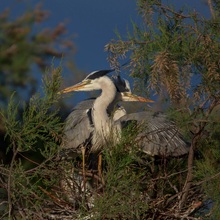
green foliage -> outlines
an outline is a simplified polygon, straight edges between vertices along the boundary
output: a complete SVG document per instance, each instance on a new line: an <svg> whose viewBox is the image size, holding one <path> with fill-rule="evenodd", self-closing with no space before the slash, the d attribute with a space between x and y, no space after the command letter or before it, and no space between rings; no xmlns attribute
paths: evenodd
<svg viewBox="0 0 220 220"><path fill-rule="evenodd" d="M7 150L12 156L8 165L3 165L0 167L1 183L8 198L7 200L8 206L4 214L10 217L12 214L12 207L17 207L17 209L26 208L27 210L27 216L33 212L37 212L42 209L46 194L41 190L42 186L44 189L51 188L55 183L58 184L58 176L57 172L54 168L55 164L54 159L57 155L62 138L62 134L63 124L58 115L59 110L56 105L60 97L57 93L59 89L61 81L61 67L56 68L52 67L45 76L43 80L43 86L44 94L41 98L39 94L32 96L28 104L24 104L22 112L18 112L18 105L12 97L9 103L7 111L1 113L5 125L6 135L10 139L10 144Z"/></svg>
<svg viewBox="0 0 220 220"><path fill-rule="evenodd" d="M44 85L45 96L41 98L39 94L32 96L28 104L24 104L24 110L21 121L20 118L17 106L19 105L13 101L13 98L11 98L7 111L2 114L3 121L5 125L6 131L6 136L9 136L11 140L11 143L16 144L17 148L19 152L23 152L29 150L36 150L35 145L38 141L42 142L47 143L47 147L53 149L54 139L60 139L55 135L61 132L61 127L56 126L60 120L57 114L59 109L51 109L51 106L57 102L58 98L57 92L60 85L57 81L60 81L60 69L58 68L51 74L53 74L51 79L46 75L44 78L45 87Z"/></svg>
<svg viewBox="0 0 220 220"><path fill-rule="evenodd" d="M200 14L185 7L178 10L173 6L157 0L138 0L138 11L143 18L143 23L140 27L133 23L133 33L129 33L126 40L119 36L119 40L112 40L105 48L109 55L109 59L112 65L117 67L119 64L119 59L123 59L129 56L130 62L127 68L130 72L130 75L136 78L136 86L144 89L145 93L151 96L156 94L161 103L162 109L166 109L169 105L169 116L179 125L180 129L184 135L191 143L191 147L188 159L188 167L187 176L184 177L185 184L178 189L181 191L176 194L180 198L178 207L183 210L184 206L188 216L192 216L190 206L197 206L196 210L200 206L200 202L190 203L190 195L194 194L194 202L203 198L203 204L215 219L219 219L219 213L215 207L211 211L211 206L206 206L206 196L212 201L216 208L219 204L220 196L217 189L218 181L219 148L220 144L219 133L219 127L220 85L219 50L220 28L219 5L218 1L208 1L211 17L208 19ZM178 217L182 218L180 212ZM163 186L169 189L168 185ZM200 185L205 180L205 184ZM202 193L198 193L200 189Z"/></svg>
<svg viewBox="0 0 220 220"><path fill-rule="evenodd" d="M220 215L219 210L220 203L219 202L220 195L219 190L220 180L219 175L220 177L220 170L219 166L220 158L220 149L219 147L220 139L219 135L220 131L220 123L216 123L214 119L219 118L219 112L217 109L210 117L211 121L207 129L207 134L199 141L201 158L196 161L195 175L197 179L197 181L201 181L203 188L206 194L206 201L212 201L211 205L209 205L211 210L212 216L211 214L211 219L218 219L219 215Z"/></svg>
<svg viewBox="0 0 220 220"><path fill-rule="evenodd" d="M8 104L9 98L13 91L17 91L14 96L18 99L25 97L27 99L37 91L38 80L45 71L45 69L49 61L54 57L60 60L64 54L73 53L74 49L72 42L70 42L69 37L64 36L65 32L66 32L65 25L61 23L57 25L54 29L50 28L44 29L39 29L40 25L47 19L49 12L42 9L39 5L28 11L24 11L23 14L14 19L11 18L9 9L1 13L0 18L0 27L1 31L0 38L0 48L1 52L0 57L0 74L1 72L0 81L0 106L4 107ZM42 71L39 71L35 74L32 72L35 65ZM39 28L35 28L37 24ZM63 48L61 50L56 48ZM20 2L19 4L25 4ZM25 91L25 96L23 95Z"/></svg>
<svg viewBox="0 0 220 220"><path fill-rule="evenodd" d="M147 16L142 27L138 27L135 24L133 34L129 34L127 39L123 41L121 38L117 41L113 41L106 46L106 49L109 53L111 62L115 66L118 58L124 58L127 52L131 52L130 72L132 76L145 80L148 84L147 90L155 93L155 91L160 94L164 92L163 88L168 92L169 98L176 103L179 99L187 101L189 95L191 96L192 87L190 85L193 75L189 73L198 74L201 79L200 83L193 87L195 93L199 93L195 105L198 104L200 96L211 96L210 99L213 99L219 88L219 70L218 65L219 55L218 51L219 45L219 30L218 26L209 25L211 21L207 20L194 12L188 12L183 9L178 12L172 7L166 6L158 1L144 1L139 1L140 8L140 12L144 17ZM209 90L205 89L209 85ZM176 94L172 94L174 90Z"/></svg>
<svg viewBox="0 0 220 220"><path fill-rule="evenodd" d="M74 52L74 46L66 32L65 24L61 23L53 28L47 28L43 29L43 24L50 14L38 5L35 7L23 12L15 18L11 16L10 9L3 11L0 16L0 27L1 31L0 38L0 132L0 213L1 219L37 219L34 217L44 219L45 215L43 208L51 202L51 191L54 186L59 186L61 176L58 170L56 158L59 150L62 139L63 124L59 115L60 95L57 94L61 83L61 67L56 68L52 65L50 69L45 70L52 58L54 63L61 62L65 56L65 61L69 62L68 56ZM42 78L42 91L38 88L40 78ZM25 7L26 2L18 2L17 4L21 4Z"/></svg>
<svg viewBox="0 0 220 220"><path fill-rule="evenodd" d="M128 132L125 133L127 134L123 134L122 142L113 147L105 148L103 154L105 164L104 168L103 177L105 184L101 196L97 195L94 201L94 208L92 209L92 213L98 213L94 215L94 219L137 219L144 219L147 213L148 205L146 198L142 195L141 188L141 180L146 172L143 172L142 168L138 167L136 157L137 159L137 150L135 146L128 146L132 144ZM131 136L135 136L133 129L128 129Z"/></svg>

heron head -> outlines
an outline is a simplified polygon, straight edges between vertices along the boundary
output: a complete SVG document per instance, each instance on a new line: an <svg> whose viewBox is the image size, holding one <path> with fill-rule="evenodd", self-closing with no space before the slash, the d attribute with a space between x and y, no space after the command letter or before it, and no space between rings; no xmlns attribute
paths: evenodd
<svg viewBox="0 0 220 220"><path fill-rule="evenodd" d="M101 88L100 79L104 77L105 77L105 75L115 70L101 70L99 71L94 71L90 73L87 77L80 82L72 86L66 88L59 92L59 94L61 94L68 93L74 91L87 91L100 90Z"/></svg>
<svg viewBox="0 0 220 220"><path fill-rule="evenodd" d="M151 100L147 99L140 96L135 95L131 93L130 85L128 81L122 78L118 75L112 78L112 80L107 76L105 76L109 73L114 71L114 69L110 70L103 70L91 72L87 77L80 82L72 86L66 88L59 92L59 94L70 93L68 92L77 91L86 91L101 90L103 85L102 82L103 79L107 80L111 85L113 81L116 88L117 92L116 96L119 101L129 101L150 102L154 102Z"/></svg>
<svg viewBox="0 0 220 220"><path fill-rule="evenodd" d="M130 83L129 84L128 80L125 79L120 77L119 73L118 75L116 75L112 76L112 80L118 92L131 92Z"/></svg>
<svg viewBox="0 0 220 220"><path fill-rule="evenodd" d="M125 79L120 77L119 73L118 75L114 76L112 76L112 79L114 83L117 90L117 97L118 101L135 102L154 102L153 100L147 99L143 97L132 94L130 86L130 83Z"/></svg>

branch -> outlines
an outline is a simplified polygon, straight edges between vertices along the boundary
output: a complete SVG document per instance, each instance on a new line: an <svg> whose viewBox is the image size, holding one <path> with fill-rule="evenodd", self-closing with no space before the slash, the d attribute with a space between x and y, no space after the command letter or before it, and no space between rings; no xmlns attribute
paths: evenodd
<svg viewBox="0 0 220 220"><path fill-rule="evenodd" d="M193 176L192 172L193 170L193 169L194 151L196 147L197 142L200 138L207 124L207 122L201 122L200 126L198 126L197 132L196 132L191 144L189 152L188 161L188 171L186 180L185 184L183 188L183 192L182 197L180 203L180 207L181 209L184 205L187 199L192 182ZM212 111L217 104L218 104L218 100L216 98L210 105L209 109L207 110L205 119L207 119L212 112Z"/></svg>
<svg viewBox="0 0 220 220"><path fill-rule="evenodd" d="M181 13L181 14L176 12L168 7L165 6L160 3L158 3L158 6L163 10L165 11L163 12L167 11L171 12L173 14L178 17L182 19L187 18L191 18L191 16L189 15L185 15Z"/></svg>
<svg viewBox="0 0 220 220"><path fill-rule="evenodd" d="M14 141L13 144L13 155L10 165L9 173L8 178L7 189L8 187L8 202L9 208L8 215L9 219L11 219L12 209L11 193L11 189L12 177L13 163L14 165L15 158L18 152L18 149L17 151Z"/></svg>

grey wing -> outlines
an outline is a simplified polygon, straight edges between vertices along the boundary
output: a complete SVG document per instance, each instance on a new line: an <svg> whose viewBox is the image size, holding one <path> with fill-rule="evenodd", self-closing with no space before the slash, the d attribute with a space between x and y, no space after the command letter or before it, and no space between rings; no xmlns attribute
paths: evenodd
<svg viewBox="0 0 220 220"><path fill-rule="evenodd" d="M62 148L62 150L67 151L68 154L73 153L74 155L77 154L81 154L81 147L83 146L87 147L90 144L92 135L94 128L91 123L91 119L89 117L89 109L91 109L93 105L94 100L92 99L90 100L86 100L82 102L79 103L68 116L65 122L64 133Z"/></svg>
<svg viewBox="0 0 220 220"><path fill-rule="evenodd" d="M167 119L166 115L161 113L143 112L140 112L127 115L119 119L121 124L126 124L125 122L133 121L137 123L138 127L138 133L135 141L136 141L141 150L146 153L153 156L157 155L160 156L180 156L188 153L189 149L189 143L185 141L183 137L176 126L173 122Z"/></svg>

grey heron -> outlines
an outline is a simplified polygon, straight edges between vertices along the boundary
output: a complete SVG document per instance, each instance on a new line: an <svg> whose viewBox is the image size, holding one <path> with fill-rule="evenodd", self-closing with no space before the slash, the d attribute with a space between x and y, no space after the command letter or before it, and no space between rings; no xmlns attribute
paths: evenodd
<svg viewBox="0 0 220 220"><path fill-rule="evenodd" d="M90 100L85 100L79 103L68 116L65 122L64 133L61 155L65 157L70 159L74 158L82 153L83 167L83 173L85 173L85 150L94 153L94 138L96 136L96 132L94 124L93 111L93 106L95 102L95 99L88 99ZM149 100L131 93L129 82L118 75L111 79L117 91L116 92L114 98L108 105L106 109L106 113L115 121L127 113L124 108L116 105L118 101L136 101L145 102ZM95 71L89 74L86 78L86 80L90 80L102 77L113 70L101 70L99 71ZM100 171L101 163L101 159L99 155L98 171ZM66 93L70 91L68 87L59 93ZM95 149L95 154L99 153L99 151ZM101 172L98 173L101 174Z"/></svg>
<svg viewBox="0 0 220 220"><path fill-rule="evenodd" d="M80 154L82 146L86 147L90 145L93 133L94 133L94 127L92 115L92 110L95 99L94 98L88 99L81 102L75 107L74 107L72 111L65 120L64 135L62 147L62 152L69 156L73 157ZM107 109L107 114L115 121L126 114L125 109L117 104L118 101L139 101L143 102L148 101L141 97L131 94L130 84L127 80L123 79L118 75L111 78L116 87L117 91L116 95L113 101L109 105ZM101 71L95 71L90 74L90 77L96 75L100 76L100 72L104 74L104 73L108 73L112 70L103 70ZM61 92L64 93L69 92L66 89Z"/></svg>
<svg viewBox="0 0 220 220"><path fill-rule="evenodd" d="M135 140L140 149L141 150L149 155L154 156L161 156L163 157L174 156L174 157L183 155L188 153L189 149L189 143L186 142L176 126L172 121L168 120L166 115L162 113L156 113L148 111L134 113L125 115L114 122L109 116L106 111L110 103L112 103L116 96L117 90L114 84L110 78L104 74L93 74L89 75L83 80L79 83L73 86L67 88L62 91L64 93L75 91L84 91L101 90L102 92L100 96L94 101L92 111L93 122L95 127L93 136L92 141L92 151L98 151L106 144L106 140L113 134L112 136L116 144L120 139L120 135L123 128L125 126L130 122L136 122L136 124L141 126L142 128L138 133ZM150 102L152 100L147 100Z"/></svg>

